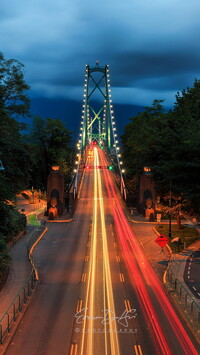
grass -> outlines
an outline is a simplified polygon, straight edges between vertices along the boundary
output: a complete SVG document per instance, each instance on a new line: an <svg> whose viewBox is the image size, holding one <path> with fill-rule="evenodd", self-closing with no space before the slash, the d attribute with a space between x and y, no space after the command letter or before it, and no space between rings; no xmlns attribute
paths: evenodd
<svg viewBox="0 0 200 355"><path fill-rule="evenodd" d="M174 252L180 251L187 247L193 243L197 240L200 239L200 235L196 228L192 227L182 226L180 230L179 228L178 230L177 225L172 225L172 228L171 239L179 237L180 239L180 243L174 242L169 242L169 245ZM156 228L159 233L164 235L168 238L169 230L169 226L160 224Z"/></svg>
<svg viewBox="0 0 200 355"><path fill-rule="evenodd" d="M29 214L27 217L29 226L30 225L39 226L40 224L37 219L36 215L34 214Z"/></svg>

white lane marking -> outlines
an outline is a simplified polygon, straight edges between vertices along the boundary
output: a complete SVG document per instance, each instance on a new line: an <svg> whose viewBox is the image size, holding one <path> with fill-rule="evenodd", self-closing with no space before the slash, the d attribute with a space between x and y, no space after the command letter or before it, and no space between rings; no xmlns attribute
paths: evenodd
<svg viewBox="0 0 200 355"><path fill-rule="evenodd" d="M142 353L143 355L142 350L140 345L134 345L135 354L138 355L142 355Z"/></svg>
<svg viewBox="0 0 200 355"><path fill-rule="evenodd" d="M125 279L123 273L121 273L119 274L120 280L120 282L125 282Z"/></svg>

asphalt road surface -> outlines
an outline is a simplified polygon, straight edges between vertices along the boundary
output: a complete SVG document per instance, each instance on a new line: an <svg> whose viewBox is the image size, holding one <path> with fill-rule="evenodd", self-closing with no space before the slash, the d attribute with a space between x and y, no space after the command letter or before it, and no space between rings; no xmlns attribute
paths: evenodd
<svg viewBox="0 0 200 355"><path fill-rule="evenodd" d="M69 223L53 223L49 225L49 229L35 251L40 280L38 288L26 313L6 353L8 355L20 354L25 355L83 354L88 355L130 354L143 355L168 354L180 355L185 354L192 355L200 353L200 348L186 324L180 318L171 304L161 283L149 263L127 219L125 209L114 181L112 173L107 169L95 167L109 165L102 150L95 148L90 153L89 164L93 167L85 169L82 187L73 221Z"/></svg>
<svg viewBox="0 0 200 355"><path fill-rule="evenodd" d="M187 260L185 269L184 274L184 278L185 282L190 289L193 294L194 294L196 298L200 299L200 288L199 277L200 257L200 251L195 251L189 256Z"/></svg>

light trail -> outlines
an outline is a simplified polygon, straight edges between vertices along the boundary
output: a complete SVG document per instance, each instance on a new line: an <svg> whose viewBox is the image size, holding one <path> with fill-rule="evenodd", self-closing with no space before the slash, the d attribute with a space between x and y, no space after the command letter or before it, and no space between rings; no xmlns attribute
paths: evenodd
<svg viewBox="0 0 200 355"><path fill-rule="evenodd" d="M107 294L107 303L108 307L107 309L114 312L115 315L115 310L113 292L110 267L109 258L107 239L106 231L105 216L103 201L103 197L101 179L100 170L97 170L99 191L100 203L101 224L102 230L103 251L104 265L105 283L105 287ZM116 331L117 329L116 320L114 319L110 320L110 330L109 332L110 336L111 350L111 354L120 354L119 350L119 346L117 333ZM99 166L99 162L97 158L97 162ZM111 316L109 312L109 320ZM98 152L96 148L96 152L98 155Z"/></svg>
<svg viewBox="0 0 200 355"><path fill-rule="evenodd" d="M180 344L184 351L184 353L189 355L194 354L198 354L193 345L189 337L179 319L169 300L164 291L163 287L148 261L142 251L130 227L126 217L120 205L119 206L118 211L121 215L120 217L118 212L118 218L121 218L121 222L123 219L124 230L126 230L126 235L127 241L131 241L130 245L131 247L131 254L136 255L136 257L142 265L142 272L143 276L149 285L149 280L155 295L167 318L173 330L175 335L179 341Z"/></svg>
<svg viewBox="0 0 200 355"><path fill-rule="evenodd" d="M150 284L157 300L162 308L170 325L184 352L184 354L191 355L199 355L180 321L167 296L160 281L146 258L137 241L124 212L118 197L111 177L108 171L104 170L104 174L107 190L112 208L114 220L116 226L116 230L122 249L126 264L130 272L131 279L136 288L148 322L151 324L150 329L158 354L170 354L172 353L169 347L158 317L150 299L142 278L143 276L148 285ZM101 151L101 157L106 165L106 160ZM113 197L115 201L113 204Z"/></svg>
<svg viewBox="0 0 200 355"><path fill-rule="evenodd" d="M170 355L171 353L162 330L160 326L158 318L155 312L149 296L146 289L142 279L141 273L133 259L131 252L130 254L130 249L126 239L123 238L126 234L126 231L123 225L122 225L124 221L122 221L117 213L117 211L113 211L113 214L117 231L118 237L119 237L126 263L130 272L130 277L133 283L136 287L139 297L138 296L140 303L142 300L142 307L144 311L144 314L147 320L150 325L149 330L154 341L155 347L157 351L157 354L160 354L160 350L162 354ZM159 344L159 349L157 348Z"/></svg>
<svg viewBox="0 0 200 355"><path fill-rule="evenodd" d="M96 249L97 241L97 207L98 209L97 200L97 182L96 171L94 171L94 207L93 212L91 240L90 251L89 265L88 278L86 294L86 298L84 311L83 334L81 344L80 355L85 354L85 347L87 347L88 354L93 354L93 335L92 331L86 334L86 324L91 331L93 328L94 306L95 277L96 269L96 253L97 247ZM88 316L87 314L88 311Z"/></svg>
<svg viewBox="0 0 200 355"><path fill-rule="evenodd" d="M112 318L112 311L115 315L115 310L113 293L109 258L106 229L104 205L103 202L103 196L100 170L94 168L94 204L91 239L91 244L89 262L89 268L86 295L83 329L83 335L81 341L81 345L80 354L95 354L94 339L94 335L92 331L95 327L94 324L96 316L95 313L95 303L96 299L95 297L96 281L95 277L98 270L97 267L97 246L100 239L100 231L101 233L103 256L103 268L102 272L103 276L103 290L102 288L103 304L102 306L104 314L103 318L108 320L106 325L104 323L104 345L105 355L109 354L118 355L120 354L118 341L116 320ZM99 166L98 150L94 147L94 165ZM86 332L86 327L91 330ZM100 214L97 213L99 208ZM100 222L100 229L98 227Z"/></svg>

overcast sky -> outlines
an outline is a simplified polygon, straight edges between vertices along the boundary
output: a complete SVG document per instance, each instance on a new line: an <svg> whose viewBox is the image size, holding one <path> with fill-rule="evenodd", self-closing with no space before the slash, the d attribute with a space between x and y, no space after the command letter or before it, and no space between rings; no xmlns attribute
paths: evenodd
<svg viewBox="0 0 200 355"><path fill-rule="evenodd" d="M0 35L1 51L7 59L12 58L17 59L25 65L25 77L27 82L31 87L33 97L64 98L82 100L85 64L94 65L97 59L101 65L110 64L110 69L113 103L122 103L146 106L151 104L154 99L165 99L166 106L174 103L176 92L192 85L195 78L200 78L200 0L192 0L83 0L0 0Z"/></svg>

